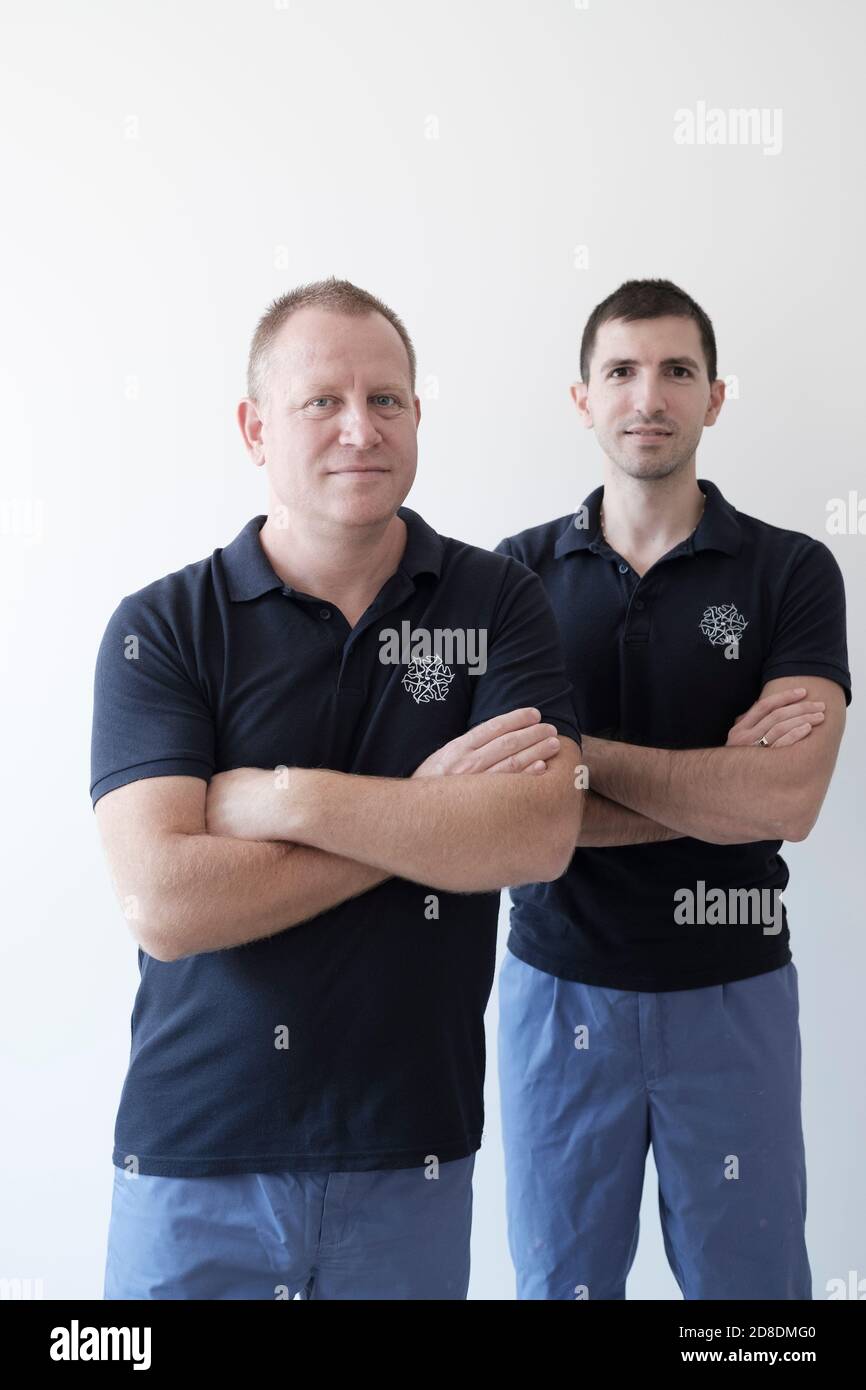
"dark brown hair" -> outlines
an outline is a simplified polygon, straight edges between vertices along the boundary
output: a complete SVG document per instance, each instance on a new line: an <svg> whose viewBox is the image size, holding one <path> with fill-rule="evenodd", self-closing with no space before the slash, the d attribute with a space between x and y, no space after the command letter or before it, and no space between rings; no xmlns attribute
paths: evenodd
<svg viewBox="0 0 866 1390"><path fill-rule="evenodd" d="M691 318L698 325L710 382L716 381L717 365L717 353L714 331L709 317L689 295L668 279L628 280L593 309L584 329L580 353L581 382L588 385L590 365L599 326L612 319L631 321L671 315Z"/></svg>

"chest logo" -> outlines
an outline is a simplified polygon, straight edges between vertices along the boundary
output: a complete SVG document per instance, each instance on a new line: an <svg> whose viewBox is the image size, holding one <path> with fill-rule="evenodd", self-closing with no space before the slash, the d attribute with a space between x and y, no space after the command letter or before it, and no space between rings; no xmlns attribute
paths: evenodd
<svg viewBox="0 0 866 1390"><path fill-rule="evenodd" d="M738 612L735 604L712 605L706 609L700 622L700 629L713 646L728 646L739 643L748 624L743 615Z"/></svg>
<svg viewBox="0 0 866 1390"><path fill-rule="evenodd" d="M454 674L450 666L444 664L438 654L416 657L410 663L401 683L417 704L445 700Z"/></svg>

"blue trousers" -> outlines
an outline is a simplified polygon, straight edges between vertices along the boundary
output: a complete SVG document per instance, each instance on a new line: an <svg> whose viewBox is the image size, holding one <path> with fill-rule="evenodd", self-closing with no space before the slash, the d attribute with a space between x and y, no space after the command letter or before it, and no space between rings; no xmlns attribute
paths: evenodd
<svg viewBox="0 0 866 1390"><path fill-rule="evenodd" d="M651 1142L658 1175L661 1224L668 1261L685 1299L811 1300L811 1278L805 1243L806 1175L800 1112L800 1048L797 973L793 963L757 976L714 987L664 992L623 991L567 981L528 965L507 951L499 978L499 1058L509 1243L520 1299L622 1299L637 1245L645 1160Z"/></svg>
<svg viewBox="0 0 866 1390"><path fill-rule="evenodd" d="M389 1300L410 1299L461 1300L467 1297L474 1155L440 1164L437 1177L426 1177L424 1168L354 1172L278 1172L190 1178L143 1175L131 1177L115 1166L104 1288L104 1299L278 1299L287 1298Z"/></svg>

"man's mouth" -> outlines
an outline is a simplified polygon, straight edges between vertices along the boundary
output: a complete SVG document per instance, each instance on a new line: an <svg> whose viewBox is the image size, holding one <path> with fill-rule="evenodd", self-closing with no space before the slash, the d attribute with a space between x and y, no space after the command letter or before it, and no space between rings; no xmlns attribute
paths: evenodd
<svg viewBox="0 0 866 1390"><path fill-rule="evenodd" d="M631 430L626 430L625 433L630 435L660 437L665 437L670 435L673 431L653 428L638 428Z"/></svg>

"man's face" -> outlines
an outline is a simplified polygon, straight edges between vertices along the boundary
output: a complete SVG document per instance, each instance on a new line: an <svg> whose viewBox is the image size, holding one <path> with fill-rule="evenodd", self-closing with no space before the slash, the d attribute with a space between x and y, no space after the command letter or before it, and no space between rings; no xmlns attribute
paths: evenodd
<svg viewBox="0 0 866 1390"><path fill-rule="evenodd" d="M679 315L627 322L619 318L605 322L598 331L590 365L589 387L577 382L570 390L586 427L595 429L602 449L612 463L626 475L640 479L663 478L691 464L704 426L714 424L724 398L724 382L710 383L698 327L694 321Z"/></svg>
<svg viewBox="0 0 866 1390"><path fill-rule="evenodd" d="M292 314L284 324L271 353L268 396L257 409L243 402L240 409L241 425L256 461L266 466L273 508L283 504L293 515L313 521L360 527L386 521L405 499L414 479L417 460L417 429L421 406L412 391L406 348L393 326L378 312L356 318L309 306Z"/></svg>

